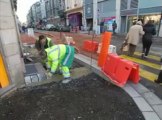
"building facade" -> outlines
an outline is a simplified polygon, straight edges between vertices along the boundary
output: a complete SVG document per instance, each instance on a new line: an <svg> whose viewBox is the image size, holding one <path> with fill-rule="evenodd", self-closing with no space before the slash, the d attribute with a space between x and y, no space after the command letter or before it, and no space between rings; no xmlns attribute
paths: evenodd
<svg viewBox="0 0 162 120"><path fill-rule="evenodd" d="M36 2L35 4L35 8L36 18L36 22L39 23L42 18L41 7L41 3L40 2Z"/></svg>
<svg viewBox="0 0 162 120"><path fill-rule="evenodd" d="M77 27L78 25L79 29L81 29L81 27L83 24L83 16L82 18L83 14L83 0L65 0L65 5L66 19L66 25L73 27Z"/></svg>
<svg viewBox="0 0 162 120"><path fill-rule="evenodd" d="M23 60L20 53L20 46L19 39L18 34L19 36L18 28L16 22L16 16L14 11L11 6L11 0L0 0L0 9L4 11L2 12L0 12L0 96L3 95L10 90L17 88L24 84L24 63L22 62Z"/></svg>
<svg viewBox="0 0 162 120"><path fill-rule="evenodd" d="M143 24L147 23L149 19L150 20L154 21L154 24L156 28L157 32L158 33L160 25L160 20L161 14L160 16L162 9L162 0L148 0L150 1L146 0L122 0L121 5L121 13L120 11L121 17L121 33L124 33L128 31L129 29L133 24L133 23L137 21L137 19L140 20L138 19L142 20Z"/></svg>
<svg viewBox="0 0 162 120"><path fill-rule="evenodd" d="M65 1L63 0L47 0L45 3L46 14L47 16L46 15L47 23L55 24L55 25L59 24L63 24L64 26L65 22L65 21L61 16L64 12Z"/></svg>
<svg viewBox="0 0 162 120"><path fill-rule="evenodd" d="M117 33L120 27L120 0L84 0L84 10L85 12L84 11L85 18L84 16L85 20L85 27L86 25L89 30L93 25L93 30L96 30L97 29L96 26L100 26L102 30L103 25L107 31L112 31L112 25L113 21L116 21L118 26L117 29ZM97 5L94 4L98 3L97 4ZM94 20L97 19L97 21Z"/></svg>

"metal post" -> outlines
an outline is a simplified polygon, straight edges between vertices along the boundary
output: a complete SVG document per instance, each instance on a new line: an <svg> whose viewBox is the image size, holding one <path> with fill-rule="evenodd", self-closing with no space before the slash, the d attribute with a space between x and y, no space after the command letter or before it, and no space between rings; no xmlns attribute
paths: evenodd
<svg viewBox="0 0 162 120"><path fill-rule="evenodd" d="M94 30L96 34L97 31L97 15L98 11L97 6L97 0L93 0L93 32Z"/></svg>
<svg viewBox="0 0 162 120"><path fill-rule="evenodd" d="M140 0L138 0L137 11L137 22L139 18L139 10Z"/></svg>

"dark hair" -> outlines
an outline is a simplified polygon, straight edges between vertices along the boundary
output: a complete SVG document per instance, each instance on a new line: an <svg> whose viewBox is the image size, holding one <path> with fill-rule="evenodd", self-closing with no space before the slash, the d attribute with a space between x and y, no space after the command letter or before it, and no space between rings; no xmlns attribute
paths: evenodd
<svg viewBox="0 0 162 120"><path fill-rule="evenodd" d="M40 41L46 37L44 35L40 35L39 37L39 41Z"/></svg>

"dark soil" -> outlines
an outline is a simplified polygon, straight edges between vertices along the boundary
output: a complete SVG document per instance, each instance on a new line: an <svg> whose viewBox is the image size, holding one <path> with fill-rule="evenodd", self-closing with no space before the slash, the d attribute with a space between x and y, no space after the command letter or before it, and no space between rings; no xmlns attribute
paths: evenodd
<svg viewBox="0 0 162 120"><path fill-rule="evenodd" d="M83 77L68 84L64 85L60 83L51 83L46 85L29 88L24 88L17 91L12 95L1 100L0 101L0 120L145 120L142 114L136 105L126 92L121 89L111 84L109 84L99 77L94 74L88 75L90 76Z"/></svg>

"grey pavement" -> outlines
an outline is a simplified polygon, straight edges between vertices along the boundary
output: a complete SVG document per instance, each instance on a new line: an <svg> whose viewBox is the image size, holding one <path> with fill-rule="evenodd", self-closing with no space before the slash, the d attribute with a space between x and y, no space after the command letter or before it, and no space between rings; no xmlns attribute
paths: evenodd
<svg viewBox="0 0 162 120"><path fill-rule="evenodd" d="M158 97L152 92L141 84L140 83L136 84L136 85L130 82L128 82L125 87L122 88L132 97L132 98L137 105L139 109L140 109L144 116L146 120L162 120L162 100ZM78 54L75 56L75 60L80 63L91 69L94 72L104 79L110 82L111 82L109 78L108 78L103 74L101 70L97 65L97 61L94 60L93 59L91 63L91 58L85 56L80 54Z"/></svg>

